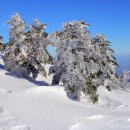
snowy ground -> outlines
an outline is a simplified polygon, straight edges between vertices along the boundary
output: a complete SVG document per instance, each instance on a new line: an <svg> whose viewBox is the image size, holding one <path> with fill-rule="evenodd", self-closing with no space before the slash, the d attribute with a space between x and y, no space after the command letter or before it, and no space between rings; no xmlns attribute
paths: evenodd
<svg viewBox="0 0 130 130"><path fill-rule="evenodd" d="M11 75L11 74L4 70L2 61L0 58L0 130L130 130L130 92L117 91L109 92L100 88L98 91L100 94L99 104L93 105L89 103L79 102L73 101L68 99L62 87L60 86L46 86L51 83L51 76L46 79L40 77L34 82L28 81L24 79L20 79Z"/></svg>

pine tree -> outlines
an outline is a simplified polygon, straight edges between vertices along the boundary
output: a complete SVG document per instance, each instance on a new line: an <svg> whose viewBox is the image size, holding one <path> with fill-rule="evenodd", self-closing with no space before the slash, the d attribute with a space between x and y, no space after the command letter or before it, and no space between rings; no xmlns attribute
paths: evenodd
<svg viewBox="0 0 130 130"><path fill-rule="evenodd" d="M50 57L48 53L47 52L46 47L48 43L47 38L47 34L42 31L45 29L45 25L40 23L37 19L34 21L34 25L31 26L31 29L26 32L27 26L26 27L24 20L19 16L21 15L17 14L13 16L12 16L9 22L8 23L10 26L10 37L9 42L4 52L3 59L7 70L12 71L18 74L18 73L24 77L27 78L31 78L36 79L36 78L39 72L40 73L44 76L46 77L46 72L42 63L48 63L50 59L49 59Z"/></svg>
<svg viewBox="0 0 130 130"><path fill-rule="evenodd" d="M117 61L116 63L116 58L114 56L114 52L110 47L110 42L106 40L104 35L100 34L99 35L98 34L94 40L95 50L96 54L96 58L99 68L100 68L98 74L97 81L99 81L101 85L107 86L105 87L109 90L111 90L111 89L116 87L114 83L114 81L118 82L119 79L118 78L117 73L116 75L115 71L118 66ZM113 82L113 83L111 82L112 80Z"/></svg>
<svg viewBox="0 0 130 130"><path fill-rule="evenodd" d="M47 46L49 43L48 39L47 38L48 34L45 32L46 24L39 23L41 22L37 19L35 19L33 25L31 26L30 33L30 37L32 41L33 47L34 56L35 56L37 61L39 61L39 62L44 64L49 63L53 62L52 61L52 58L51 57L47 51Z"/></svg>
<svg viewBox="0 0 130 130"><path fill-rule="evenodd" d="M27 39L25 39L26 46L28 46L27 56L30 63L34 66L35 66L39 74L40 72L45 78L47 74L43 65L42 64L52 63L52 58L47 51L47 47L49 43L48 38L47 40L47 35L49 35L45 32L44 31L46 27L46 25L41 23L40 23L38 19L35 19L33 23L29 29L30 30L26 33Z"/></svg>
<svg viewBox="0 0 130 130"><path fill-rule="evenodd" d="M6 69L10 71L16 70L16 68L18 69L22 60L25 58L26 58L26 54L22 51L24 51L23 46L23 41L24 41L26 37L24 33L25 28L25 24L23 20L18 13L16 15L12 16L9 22L8 23L10 26L10 37L8 45L5 50L4 53L3 59L5 64Z"/></svg>
<svg viewBox="0 0 130 130"><path fill-rule="evenodd" d="M61 81L62 81L68 96L73 99L80 100L81 95L83 94L90 97L93 102L96 102L97 100L96 89L97 91L97 84L94 80L94 76L97 71L98 71L98 67L97 63L94 62L93 57L94 52L94 48L92 44L92 39L90 33L85 28L89 25L82 21L72 21L74 22L69 22L64 24L63 28L64 29L59 32L55 32L52 36L55 43L57 47L57 59L54 63L53 71L54 73L52 84L57 84ZM51 70L52 72L52 67Z"/></svg>

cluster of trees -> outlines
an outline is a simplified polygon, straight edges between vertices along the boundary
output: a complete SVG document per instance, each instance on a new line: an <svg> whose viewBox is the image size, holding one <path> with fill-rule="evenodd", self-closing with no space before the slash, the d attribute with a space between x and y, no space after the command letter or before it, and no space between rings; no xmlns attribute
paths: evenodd
<svg viewBox="0 0 130 130"><path fill-rule="evenodd" d="M117 89L121 87L124 88L124 84L123 83L119 78L115 71L116 67L118 67L118 64L116 63L116 59L113 54L114 54L114 52L110 47L110 42L106 40L105 36L102 34L98 34L94 39L91 35L90 32L86 29L89 25L83 21L74 21L72 22L68 22L63 25L63 29L62 30L58 32L54 32L51 36L52 41L56 47L57 49L57 58L54 62L54 66L50 68L50 73L54 73L52 84L54 85L59 84L60 80L62 82L65 87L65 91L66 91L68 96L76 100L80 100L82 96L88 96L89 99L94 103L98 100L98 96L96 93L97 89L99 86L103 86L110 91L113 89Z"/></svg>
<svg viewBox="0 0 130 130"><path fill-rule="evenodd" d="M98 95L96 94L98 86L103 86L110 91L113 89L124 88L125 86L121 79L123 79L116 74L115 70L118 65L114 56L114 51L110 47L110 42L106 40L105 36L103 34L99 34L93 38L87 28L89 25L83 21L75 21L64 23L62 29L51 34L48 34L45 30L46 25L39 22L36 18L31 26L27 26L24 21L19 14L15 14L17 15L11 17L10 21L8 23L10 27L10 36L9 43L6 45L2 44L2 37L0 37L0 49L3 53L3 60L5 64L5 68L9 71L11 71L22 74L26 78L31 78L36 79L39 72L46 77L47 73L43 65L47 63L54 64L50 67L49 74L53 74L52 85L57 85L61 82L63 83L66 92L69 97L75 100L80 100L82 96L88 97L93 103L98 102ZM54 60L47 51L47 46L50 44L55 46L57 50L57 56Z"/></svg>
<svg viewBox="0 0 130 130"><path fill-rule="evenodd" d="M51 63L52 59L52 58L47 51L46 46L47 48L48 42L47 36L48 34L44 31L47 25L40 23L38 19L34 19L33 24L29 26L26 25L24 21L20 16L21 15L17 14L16 15L11 17L10 21L7 22L9 25L10 30L9 35L10 35L9 42L4 49L3 54L3 60L5 64L5 68L9 71L11 71L19 74L25 77L26 78L31 78L36 79L39 72L40 73L46 77L46 75L47 75L43 65L41 64ZM2 47L1 50L3 50Z"/></svg>

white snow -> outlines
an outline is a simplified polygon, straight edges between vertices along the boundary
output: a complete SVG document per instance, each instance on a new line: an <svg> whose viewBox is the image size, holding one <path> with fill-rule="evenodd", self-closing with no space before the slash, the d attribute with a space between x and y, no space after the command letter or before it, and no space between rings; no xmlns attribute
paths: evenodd
<svg viewBox="0 0 130 130"><path fill-rule="evenodd" d="M28 81L24 79L20 79L14 76L5 70L4 70L2 61L0 58L0 130L130 130L130 92L121 91L121 90L109 92L102 88L99 89L98 92L100 94L99 99L99 104L94 105L89 103L72 101L73 100L68 99L66 95L62 86L50 86L46 84L51 84L51 78L53 77L48 76L47 79L43 78L40 75L35 82ZM46 65L47 68L50 65Z"/></svg>

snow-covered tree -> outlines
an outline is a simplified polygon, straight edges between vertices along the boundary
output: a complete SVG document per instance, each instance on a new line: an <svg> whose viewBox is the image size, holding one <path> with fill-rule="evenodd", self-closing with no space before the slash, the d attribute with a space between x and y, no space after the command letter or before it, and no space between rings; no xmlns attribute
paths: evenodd
<svg viewBox="0 0 130 130"><path fill-rule="evenodd" d="M47 41L47 34L43 32L45 28L45 25L40 23L37 19L33 22L36 23L30 27L32 28L26 32L27 27L24 22L24 21L20 16L18 13L16 15L12 16L9 22L8 23L10 26L10 36L9 43L6 48L4 52L3 58L5 65L6 69L10 71L15 71L13 72L19 73L23 76L27 78L31 78L30 77L34 79L37 77L38 73L40 73L44 76L46 76L46 72L45 71L44 66L42 66L42 63L47 63L48 60L49 62L49 55L45 49L46 46L48 42Z"/></svg>
<svg viewBox="0 0 130 130"><path fill-rule="evenodd" d="M25 53L21 53L23 50L23 41L24 41L26 37L24 33L25 28L25 24L23 20L18 13L16 15L12 16L9 22L8 23L10 26L10 37L8 45L5 50L4 53L3 59L7 70L16 70L14 69L19 68L19 66L22 60L26 58L26 54Z"/></svg>
<svg viewBox="0 0 130 130"><path fill-rule="evenodd" d="M120 79L124 81L126 81L130 80L130 71L126 70L123 70L122 74L120 75Z"/></svg>
<svg viewBox="0 0 130 130"><path fill-rule="evenodd" d="M44 64L49 63L53 62L52 61L52 58L51 57L47 51L47 47L49 43L48 38L47 40L47 35L49 35L45 32L46 24L39 23L41 22L37 19L35 19L33 25L31 26L30 33L30 38L32 41L33 47L32 45L33 49L32 47L34 54L34 55L37 61L39 61L39 62Z"/></svg>
<svg viewBox="0 0 130 130"><path fill-rule="evenodd" d="M98 34L94 40L95 55L95 59L98 64L99 68L98 76L97 79L100 83L101 85L105 85L108 89L109 91L110 89L115 87L113 83L113 85L111 84L110 86L109 81L110 83L113 79L118 80L117 76L115 72L115 71L118 66L117 61L116 63L116 58L114 56L114 52L110 47L110 42L106 40L105 36L101 34L99 34L99 36Z"/></svg>
<svg viewBox="0 0 130 130"><path fill-rule="evenodd" d="M28 59L30 63L34 66L35 66L35 67L39 73L41 73L45 78L47 74L43 65L43 64L52 63L52 58L47 51L47 47L49 43L48 38L47 40L47 35L48 35L45 31L46 25L41 23L40 23L38 19L35 19L33 23L30 27L28 32L26 33L27 39L25 39L25 43L28 49L27 54Z"/></svg>
<svg viewBox="0 0 130 130"><path fill-rule="evenodd" d="M114 88L114 89L119 88L124 88L125 85L121 82L115 71L118 66L116 59L114 56L114 52L110 47L110 42L106 40L105 36L101 34L97 35L96 38L92 38L92 37L87 29L86 31L86 27L89 25L82 21L75 21L71 22L68 22L63 25L63 29L59 32L55 32L49 37L54 45L57 47L57 58L54 63L54 67L53 65L50 69L50 73L54 73L53 78L52 84L54 85L59 84L60 80L63 84L68 95L69 96L74 99L80 99L81 95L89 96L90 97L92 102L96 102L98 100L98 96L96 93L98 86L102 86L106 87L109 91Z"/></svg>
<svg viewBox="0 0 130 130"><path fill-rule="evenodd" d="M63 30L59 32L55 32L52 36L53 37L52 39L55 43L57 47L57 58L55 62L54 61L54 66L52 70L52 66L51 69L54 73L52 84L59 84L60 81L62 81L68 96L79 101L82 94L90 97L93 102L97 101L96 88L97 90L97 84L94 79L95 79L94 74L98 71L98 67L97 63L95 63L93 59L94 49L92 42L92 39L90 33L85 28L89 25L82 21L72 21L74 22L69 22L64 24L63 26Z"/></svg>
<svg viewBox="0 0 130 130"><path fill-rule="evenodd" d="M6 44L5 46L3 42L3 38L4 37L0 36L0 52L2 53L4 50L6 46Z"/></svg>

